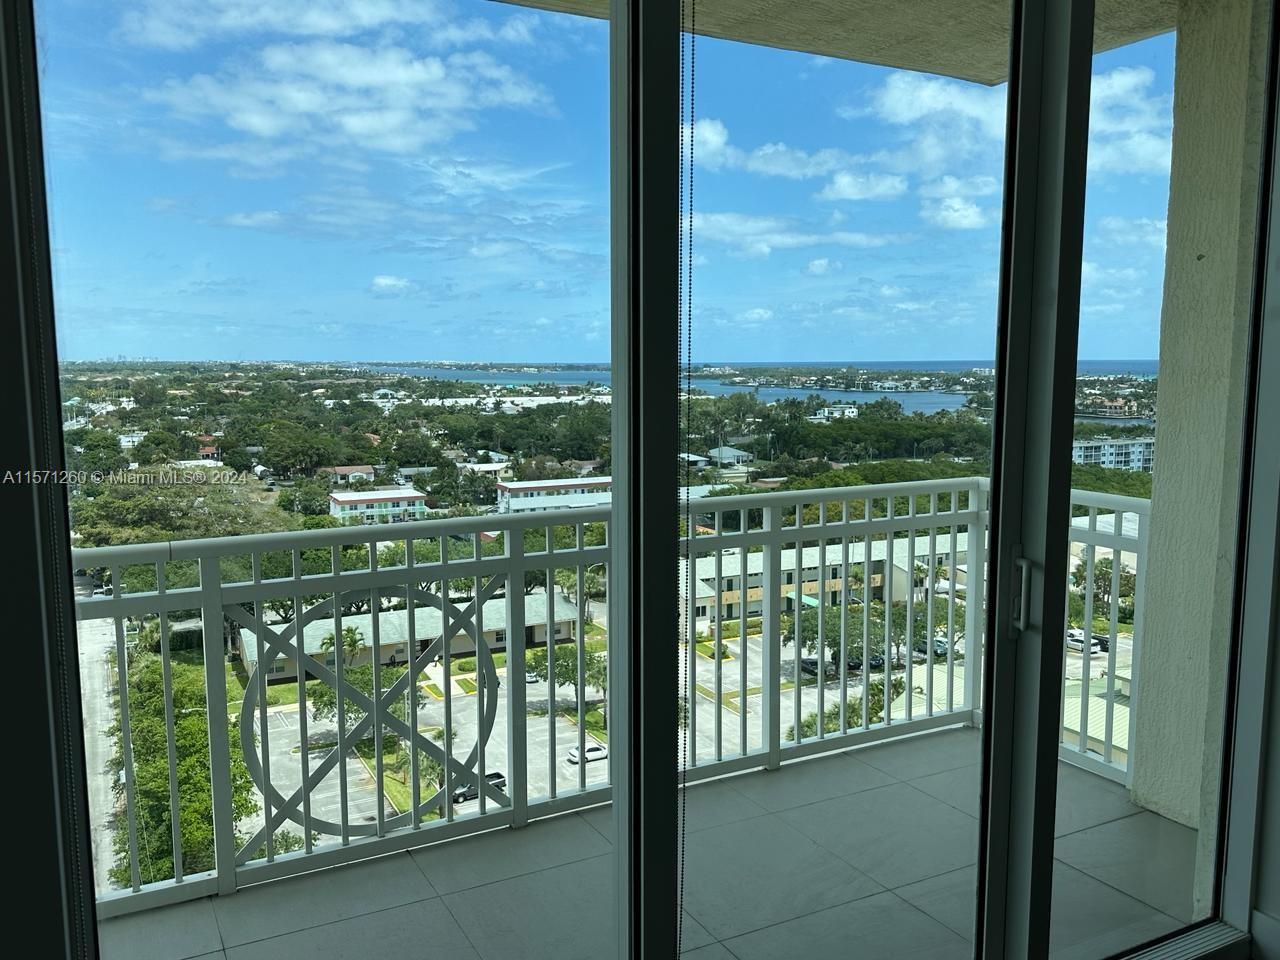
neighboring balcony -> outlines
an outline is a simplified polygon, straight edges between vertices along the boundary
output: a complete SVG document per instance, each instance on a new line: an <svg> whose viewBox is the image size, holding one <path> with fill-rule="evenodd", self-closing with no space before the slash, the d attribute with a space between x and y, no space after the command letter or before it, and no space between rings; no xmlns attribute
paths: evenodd
<svg viewBox="0 0 1280 960"><path fill-rule="evenodd" d="M77 569L110 569L114 595L77 599L100 916L106 956L246 955L288 949L402 934L470 956L587 956L607 952L611 824L607 759L573 762L607 748L608 508L79 550ZM695 500L669 638L641 638L654 655L670 656L687 777L690 802L686 948L722 940L735 955L769 955L770 936L799 935L817 942L847 922L942 949L970 937L977 836L981 660L988 515L985 481L972 478ZM1058 853L1068 903L1097 906L1087 941L1127 946L1188 920L1195 833L1130 803L1129 711L1141 634L1148 501L1074 492L1070 605L1085 628L1066 633L1059 833L1072 838ZM1153 844L1166 868L1137 854Z"/></svg>

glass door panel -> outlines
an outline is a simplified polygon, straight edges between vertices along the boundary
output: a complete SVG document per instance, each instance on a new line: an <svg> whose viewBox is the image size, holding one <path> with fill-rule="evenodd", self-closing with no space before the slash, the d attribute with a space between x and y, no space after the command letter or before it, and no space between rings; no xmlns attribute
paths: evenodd
<svg viewBox="0 0 1280 960"><path fill-rule="evenodd" d="M192 956L280 937L273 950L367 955L380 937L428 942L445 953L526 956L534 936L612 955L616 939L608 750L611 401L608 20L471 0L439 4L73 2L37 3L41 88L57 317L89 793L103 956ZM448 908L436 896L471 891Z"/></svg>
<svg viewBox="0 0 1280 960"><path fill-rule="evenodd" d="M1102 957L1173 931L1213 914L1223 749L1239 506L1240 466L1259 170L1267 4L1239 3L1187 11L1172 31L1118 46L1102 41L1110 26L1099 12L1096 54L1093 59L1070 506L1066 616L1062 628L1061 723L1054 849L1051 951L1054 956Z"/></svg>
<svg viewBox="0 0 1280 960"><path fill-rule="evenodd" d="M679 628L672 655L684 787L682 912L685 948L720 942L736 956L785 956L845 950L851 935L883 945L890 954L971 955L977 892L984 606L1008 72L1007 10L962 38L886 3L865 8L820 44L803 42L809 8L792 10L790 22L716 21L718 6L698 6L698 38L685 37L682 280ZM899 37L886 62L877 38Z"/></svg>

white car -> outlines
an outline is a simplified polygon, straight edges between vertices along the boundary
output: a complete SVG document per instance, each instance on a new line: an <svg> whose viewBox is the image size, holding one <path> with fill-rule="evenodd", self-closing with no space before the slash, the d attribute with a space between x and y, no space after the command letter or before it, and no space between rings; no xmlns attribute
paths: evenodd
<svg viewBox="0 0 1280 960"><path fill-rule="evenodd" d="M608 751L607 746L596 743L587 743L585 750L585 757L583 762L589 762L606 759L608 756ZM577 764L580 762L579 751L577 746L572 746L568 753L568 759L570 763Z"/></svg>
<svg viewBox="0 0 1280 960"><path fill-rule="evenodd" d="M1083 652L1085 644L1085 635L1083 630L1076 628L1072 628L1067 631L1066 638L1066 646L1070 649L1077 652ZM1095 635L1090 640L1090 649L1091 653L1105 652L1107 645L1105 639Z"/></svg>

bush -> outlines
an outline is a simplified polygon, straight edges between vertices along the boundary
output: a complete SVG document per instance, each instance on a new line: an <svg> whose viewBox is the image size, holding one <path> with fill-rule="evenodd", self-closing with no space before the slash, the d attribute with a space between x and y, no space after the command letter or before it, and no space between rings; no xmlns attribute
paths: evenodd
<svg viewBox="0 0 1280 960"><path fill-rule="evenodd" d="M721 619L721 635L723 639L738 639L741 631L741 619L736 617L734 619ZM759 632L762 627L762 619L758 617L748 618L747 625L748 632ZM708 628L707 632L698 634L697 638L698 642L710 642L714 632L714 628Z"/></svg>

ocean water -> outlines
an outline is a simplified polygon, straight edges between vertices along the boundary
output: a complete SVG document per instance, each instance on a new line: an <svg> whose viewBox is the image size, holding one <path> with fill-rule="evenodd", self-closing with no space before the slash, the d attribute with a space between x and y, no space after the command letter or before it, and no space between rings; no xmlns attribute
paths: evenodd
<svg viewBox="0 0 1280 960"><path fill-rule="evenodd" d="M450 366L378 364L363 364L381 373L513 387L545 383L582 387L589 383L610 385L609 370L558 369L535 372L513 372ZM884 396L901 403L907 413L957 409L965 403L965 395L919 391L883 392L797 389L778 387L762 387L754 392L762 402L769 403L784 399L808 397L817 394L827 401L868 402ZM993 366L991 360L921 360L917 361L818 361L786 364L792 367L828 368L846 366L882 370L952 373ZM1122 374L1156 376L1156 360L1084 360L1078 364L1078 373L1097 375ZM722 384L711 378L695 378L694 386L705 393L720 396L747 391L743 386ZM730 366L742 370L778 365L770 362L707 362L708 366Z"/></svg>

